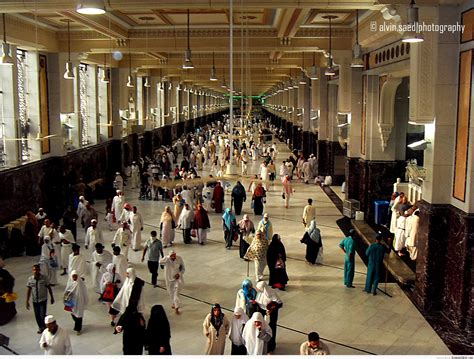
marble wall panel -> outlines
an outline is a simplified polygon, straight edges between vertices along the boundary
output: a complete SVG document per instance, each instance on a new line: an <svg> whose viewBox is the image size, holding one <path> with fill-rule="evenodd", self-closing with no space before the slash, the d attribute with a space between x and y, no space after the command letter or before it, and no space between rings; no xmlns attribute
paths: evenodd
<svg viewBox="0 0 474 359"><path fill-rule="evenodd" d="M433 205L423 200L419 202L420 218L418 232L418 243L417 241L418 254L416 262L416 273L415 288L413 294L413 298L415 302L422 311L427 312L434 310L440 310L442 307L442 300L444 289L444 282L446 266L446 256L449 232L448 228L449 209L449 205Z"/></svg>

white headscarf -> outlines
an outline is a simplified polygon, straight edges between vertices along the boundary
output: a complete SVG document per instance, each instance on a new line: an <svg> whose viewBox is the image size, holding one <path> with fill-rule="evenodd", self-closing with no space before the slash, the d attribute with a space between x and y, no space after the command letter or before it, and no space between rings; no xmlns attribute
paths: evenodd
<svg viewBox="0 0 474 359"><path fill-rule="evenodd" d="M117 296L112 304L112 307L121 313L124 313L129 303L130 298L134 282L136 278L136 274L135 269L130 267L126 271L128 275L124 283ZM143 294L143 289L142 289L139 300L137 308L138 312L143 313L144 309Z"/></svg>
<svg viewBox="0 0 474 359"><path fill-rule="evenodd" d="M118 279L121 283L117 283L117 287L120 288L122 283L123 283L123 280L118 272L113 272L114 268L116 267L114 263L109 263L106 268L106 271L102 276L100 283L100 289L101 293L103 293L105 289L107 283L114 281L115 283Z"/></svg>
<svg viewBox="0 0 474 359"><path fill-rule="evenodd" d="M261 308L266 310L268 303L272 302L273 301L278 303L282 303L282 302L276 291L270 287L269 287L265 281L261 281L257 282L256 287L257 292L256 299L257 302Z"/></svg>
<svg viewBox="0 0 474 359"><path fill-rule="evenodd" d="M84 314L85 307L88 303L88 298L87 289L84 282L76 270L72 270L67 284L64 292L69 292L73 301L74 301L74 305L72 309L72 314L77 317L82 318ZM77 275L77 281L73 280L73 275Z"/></svg>
<svg viewBox="0 0 474 359"><path fill-rule="evenodd" d="M234 311L234 314L232 318L231 325L230 333L229 337L234 345L240 346L244 344L242 336L243 328L243 327L248 320L248 318L244 310L240 307L236 307ZM236 318L235 315L240 315L239 319Z"/></svg>
<svg viewBox="0 0 474 359"><path fill-rule="evenodd" d="M262 355L264 350L265 345L264 341L258 338L259 332L257 328L254 323L257 321L261 322L262 325L261 330L264 332L268 332L272 335L272 330L264 319L262 314L259 312L255 312L250 319L245 325L242 336L248 355Z"/></svg>

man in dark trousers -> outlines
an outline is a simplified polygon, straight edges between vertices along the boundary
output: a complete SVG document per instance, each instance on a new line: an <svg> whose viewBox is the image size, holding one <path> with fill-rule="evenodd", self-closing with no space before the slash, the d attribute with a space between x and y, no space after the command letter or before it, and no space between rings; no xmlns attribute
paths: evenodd
<svg viewBox="0 0 474 359"><path fill-rule="evenodd" d="M366 282L364 291L368 293L373 293L373 295L376 295L377 288L382 270L384 255L390 250L386 246L381 243L383 237L382 233L378 232L376 236L376 242L371 244L366 251L366 255L368 259L368 264Z"/></svg>

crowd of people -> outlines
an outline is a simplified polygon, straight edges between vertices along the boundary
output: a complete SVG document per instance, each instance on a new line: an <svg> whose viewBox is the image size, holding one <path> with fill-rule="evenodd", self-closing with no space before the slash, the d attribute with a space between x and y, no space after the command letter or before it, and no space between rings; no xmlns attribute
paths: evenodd
<svg viewBox="0 0 474 359"><path fill-rule="evenodd" d="M162 268L171 307L177 315L181 314L180 292L184 285L185 261L174 249L177 231L182 231L183 244L188 245L195 239L199 245L206 245L208 233L211 227L210 212L222 214L223 237L226 249L238 245L241 260L254 261L256 286L247 277L237 292L234 311L228 318L218 302L212 306L203 323L203 331L206 341L205 354L223 354L227 337L232 343L231 353L257 355L273 353L277 347L276 338L278 314L284 303L277 292L284 291L289 281L285 246L279 234L275 233L269 213L265 213L267 192L275 189L277 157L279 153L275 142L268 146L264 139L264 129L271 127L268 123L252 122L240 137L238 132L231 133L228 122L219 122L182 137L170 146L163 146L154 153L153 159L146 157L133 161L123 177L118 171L114 180L115 196L106 201L106 228L113 233L110 252L106 247L98 213L80 186L76 186L78 197L77 210L70 207L65 211L62 225L54 224L42 208L31 219L40 255L38 263L32 266L32 276L28 278L26 308L30 309L31 300L40 338L40 347L48 354L72 354L69 335L48 312L48 302L54 306L55 299L51 288L58 283L58 272L68 279L60 305L71 314L74 330L79 336L83 331L85 310L90 302L88 287L93 289L99 300L103 302L116 334L123 333L123 354L142 354L145 348L149 354L171 354L170 338L171 332L166 312L162 305L152 305L147 324L143 291L146 281L135 274L138 264L131 261L129 253L141 251L141 262L146 262L151 278L151 286L158 287L158 271ZM282 162L279 171L284 204L287 209L294 192L292 181L297 179L307 183L317 177L313 154L307 159L296 152ZM323 264L323 244L321 232L316 223L316 210L311 198L302 213L302 241L306 246L305 260L310 264ZM137 203L125 196L124 188L139 189L139 199L167 201L156 230L151 231L148 240L143 239L144 220ZM368 249L369 273L365 291L375 293L385 249L372 246ZM344 285L353 288L355 246L353 240L353 232L339 244L345 254ZM234 186L222 176L229 164L241 169L242 177L249 176L249 161L260 161L259 170L246 190L239 179ZM329 354L329 350L316 332L311 332L299 350L302 355ZM240 218L243 206L249 197L254 215L263 217L255 224L246 213ZM94 250L89 257L81 254L77 223L83 228L84 248ZM225 192L230 194L231 204L225 205ZM204 164L212 173L203 176ZM266 267L269 275L266 282L264 274Z"/></svg>

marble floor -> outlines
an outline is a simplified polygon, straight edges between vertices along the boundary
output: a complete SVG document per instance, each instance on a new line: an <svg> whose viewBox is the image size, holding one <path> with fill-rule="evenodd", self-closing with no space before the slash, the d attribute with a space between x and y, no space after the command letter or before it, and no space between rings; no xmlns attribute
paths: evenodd
<svg viewBox="0 0 474 359"><path fill-rule="evenodd" d="M317 331L335 355L401 354L451 354L447 347L399 287L395 284L387 284L386 289L392 297L382 295L372 296L362 292L367 268L360 259L356 258L355 290L343 287L343 254L338 245L343 235L335 222L342 216L319 186L295 183L295 196L291 200L289 209L285 209L281 195L281 185L276 184L268 194L266 209L273 224L274 233L279 233L286 247L288 259L287 265L290 281L286 291L279 293L285 305L280 311L276 354L298 354L300 344L305 341L307 332ZM205 338L202 333L202 322L209 311L211 303L220 302L228 316L234 306L236 293L243 279L247 277L248 264L239 258L237 246L230 251L225 249L220 215L211 213L212 228L207 245L183 245L181 233L177 231L174 249L184 260L186 268L184 288L181 297L183 303L182 314L177 316L171 309L169 297L164 289L146 285L144 291L147 314L153 304L164 304L170 321L172 337L171 342L173 354L194 355L204 354ZM0 333L10 337L10 347L20 354L41 354L33 312L25 309L26 278L30 275L31 265L38 259L31 256L6 259L6 267L16 279L15 291L20 295L17 304L18 314L10 323L0 328ZM113 335L105 305L96 300L97 295L89 288L90 303L85 312L83 332L81 336L71 335L74 354L121 354L121 335ZM301 214L307 199L312 197L317 208L317 220L324 242L324 265L310 266L304 260L305 246L300 243L304 228L301 222ZM159 219L166 202L138 201L138 192L126 189L127 202L137 205L145 220L143 239L147 238L150 231L159 227ZM59 277L59 284L54 289L56 304L48 306L48 312L56 316L59 325L72 332L73 323L69 314L63 310L61 300L67 278ZM140 262L141 252L131 252L131 265L137 269L138 275L149 283L150 277L145 263ZM99 225L104 231L106 242L110 244L113 234L106 227L102 212ZM243 210L256 222L261 219L254 216L248 199ZM288 151L281 143L279 159L283 159ZM97 201L95 207L101 213L104 209L104 201ZM84 232L79 229L79 242L83 244ZM253 264L250 264L250 278L254 278ZM255 162L250 173L254 173L259 165ZM91 251L83 249L83 253L89 258ZM159 274L159 284L163 287L162 273ZM230 345L228 341L225 354L230 354ZM248 184L250 178L245 178L244 185ZM227 193L226 203L231 204Z"/></svg>

